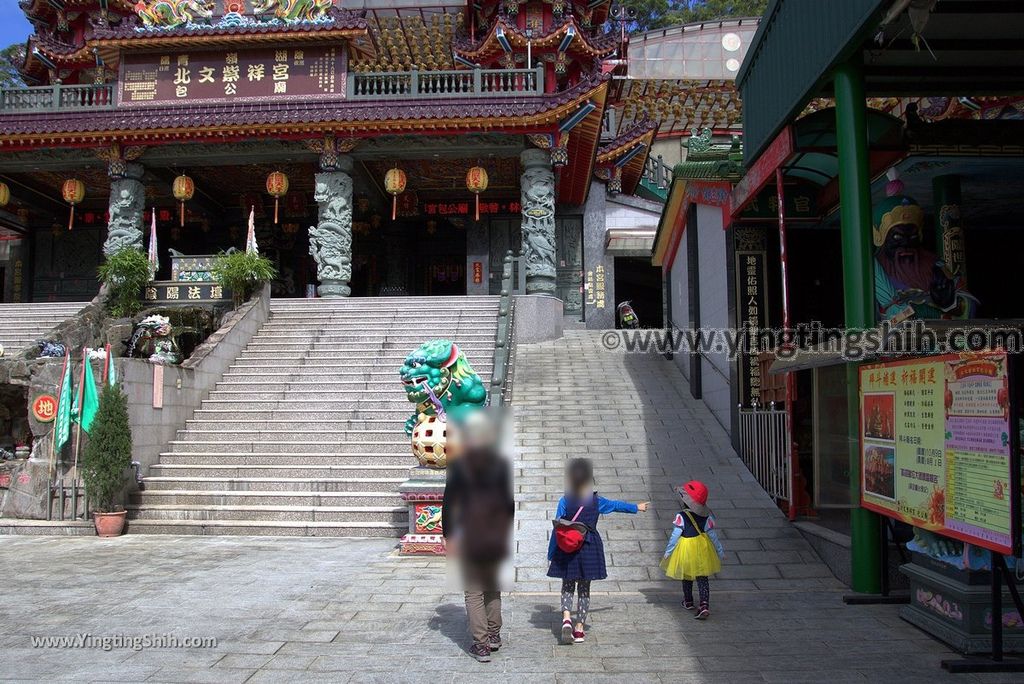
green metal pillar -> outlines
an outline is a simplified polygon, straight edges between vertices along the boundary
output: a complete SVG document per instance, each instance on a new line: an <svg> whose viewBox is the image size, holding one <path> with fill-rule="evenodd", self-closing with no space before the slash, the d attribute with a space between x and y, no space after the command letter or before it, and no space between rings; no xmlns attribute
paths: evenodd
<svg viewBox="0 0 1024 684"><path fill-rule="evenodd" d="M834 75L839 173L841 229L845 317L845 326L850 329L864 329L875 326L873 270L873 251L871 235L871 203L866 121L866 106L861 69L858 64L848 63L835 68ZM876 515L857 506L851 510L851 566L853 591L865 593L881 592L880 543L880 525ZM860 502L859 398L857 365L847 364L850 484L854 505Z"/></svg>

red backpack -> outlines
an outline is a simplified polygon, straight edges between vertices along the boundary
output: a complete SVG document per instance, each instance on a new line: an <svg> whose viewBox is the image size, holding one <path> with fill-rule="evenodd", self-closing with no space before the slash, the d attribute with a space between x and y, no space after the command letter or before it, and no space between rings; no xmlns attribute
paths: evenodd
<svg viewBox="0 0 1024 684"><path fill-rule="evenodd" d="M583 509L582 505L570 521L562 518L553 521L554 532L556 544L564 553L575 553L581 548L585 540L588 528L585 524L576 522Z"/></svg>

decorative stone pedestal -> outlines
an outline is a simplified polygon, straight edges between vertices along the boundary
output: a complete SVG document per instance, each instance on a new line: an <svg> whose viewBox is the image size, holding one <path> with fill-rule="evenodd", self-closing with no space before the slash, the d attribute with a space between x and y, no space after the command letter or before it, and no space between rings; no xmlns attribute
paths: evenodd
<svg viewBox="0 0 1024 684"><path fill-rule="evenodd" d="M318 295L322 298L348 297L351 293L351 289L345 280L323 279L318 287Z"/></svg>
<svg viewBox="0 0 1024 684"><path fill-rule="evenodd" d="M991 649L991 581L989 572L960 570L915 552L913 562L901 566L900 571L910 579L911 603L901 608L900 617L964 654L990 653ZM1006 653L1024 652L1024 619L1018 614L1008 591L1003 587L1003 646Z"/></svg>
<svg viewBox="0 0 1024 684"><path fill-rule="evenodd" d="M446 480L446 471L442 469L434 469L418 466L410 469L410 477L400 488L401 497L409 506L409 532L403 536L400 542L400 555L445 555L442 533L441 510Z"/></svg>

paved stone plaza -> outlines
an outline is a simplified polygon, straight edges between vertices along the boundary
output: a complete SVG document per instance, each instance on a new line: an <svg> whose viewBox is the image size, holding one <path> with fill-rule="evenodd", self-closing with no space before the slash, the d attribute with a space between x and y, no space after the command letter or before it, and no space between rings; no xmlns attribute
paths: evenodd
<svg viewBox="0 0 1024 684"><path fill-rule="evenodd" d="M444 560L396 559L390 540L241 537L126 536L119 539L19 537L0 538L0 567L7 589L0 605L0 680L32 680L252 682L472 681L859 682L1010 681L1011 675L951 677L939 668L941 659L953 656L946 648L899 619L893 606L845 607L841 600L843 589L747 473L709 412L690 397L676 368L658 356L630 356L602 351L599 334L571 330L562 341L518 347L515 392L519 428L516 470L519 505L514 576L505 604L505 646L491 664L480 664L468 657L461 597L447 579ZM587 644L557 646L557 585L544 576L547 520L560 493L563 459L578 454L594 458L599 491L608 497L654 501L651 513L602 519L611 577L595 585ZM727 553L722 575L712 582L712 618L700 623L680 608L676 583L662 580L657 566L676 508L669 486L693 477L707 482ZM160 649L33 648L31 637L78 635L216 637L216 648Z"/></svg>

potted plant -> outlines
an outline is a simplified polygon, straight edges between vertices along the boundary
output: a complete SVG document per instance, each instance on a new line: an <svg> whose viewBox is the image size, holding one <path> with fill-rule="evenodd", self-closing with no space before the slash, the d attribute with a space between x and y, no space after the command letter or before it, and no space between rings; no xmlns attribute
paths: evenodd
<svg viewBox="0 0 1024 684"><path fill-rule="evenodd" d="M152 277L151 269L148 257L139 250L132 247L125 247L108 257L105 263L98 268L99 279L107 286L106 306L113 316L121 318L134 316L142 308L141 293Z"/></svg>
<svg viewBox="0 0 1024 684"><path fill-rule="evenodd" d="M215 259L211 269L214 279L224 288L231 291L236 306L245 301L266 284L276 277L276 270L271 260L256 253L237 252L219 254Z"/></svg>
<svg viewBox="0 0 1024 684"><path fill-rule="evenodd" d="M126 474L131 466L132 456L132 438L128 414L127 400L119 385L105 385L100 396L99 405L81 461L82 473L86 491L94 507L94 522L98 536L107 537L120 535L124 525L126 511L120 503L127 479Z"/></svg>

